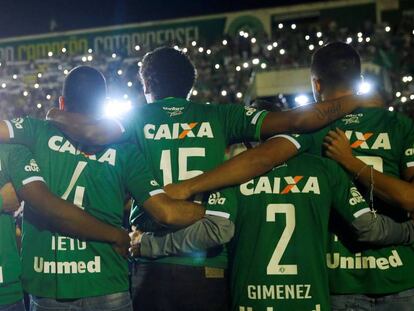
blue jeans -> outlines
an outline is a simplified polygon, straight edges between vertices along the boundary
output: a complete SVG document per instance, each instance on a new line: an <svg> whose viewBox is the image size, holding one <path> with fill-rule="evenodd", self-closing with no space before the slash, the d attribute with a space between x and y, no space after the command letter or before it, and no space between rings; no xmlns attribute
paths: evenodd
<svg viewBox="0 0 414 311"><path fill-rule="evenodd" d="M399 293L388 295L373 297L374 296L358 295L331 295L331 301L332 311L414 311L414 289L410 289Z"/></svg>
<svg viewBox="0 0 414 311"><path fill-rule="evenodd" d="M0 307L0 311L25 311L25 307L23 301L18 301L18 302L11 304L5 305L1 305Z"/></svg>
<svg viewBox="0 0 414 311"><path fill-rule="evenodd" d="M123 292L103 296L82 298L75 300L56 300L54 299L31 296L30 307L30 311L54 311L52 310L61 311L94 311L98 310L103 311L132 311L132 304L129 292Z"/></svg>

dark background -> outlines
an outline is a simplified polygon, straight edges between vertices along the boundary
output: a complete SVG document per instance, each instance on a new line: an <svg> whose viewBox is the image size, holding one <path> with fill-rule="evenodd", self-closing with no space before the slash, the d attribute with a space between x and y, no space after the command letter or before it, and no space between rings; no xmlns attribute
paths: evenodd
<svg viewBox="0 0 414 311"><path fill-rule="evenodd" d="M132 0L30 0L0 0L0 38L42 33L53 31L63 31L83 28L87 28L156 20L220 13L257 8L269 7L314 2L318 2L318 0L222 0L206 0L202 1L192 0L175 1L171 0L150 0L144 1Z"/></svg>

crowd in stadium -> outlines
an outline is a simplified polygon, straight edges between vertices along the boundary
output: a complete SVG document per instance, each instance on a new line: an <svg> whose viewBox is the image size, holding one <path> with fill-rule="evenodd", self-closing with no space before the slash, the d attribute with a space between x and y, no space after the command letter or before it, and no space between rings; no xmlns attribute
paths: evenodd
<svg viewBox="0 0 414 311"><path fill-rule="evenodd" d="M413 40L414 22L411 17L405 17L396 25L366 23L357 29L353 28L339 27L335 22L313 25L303 25L291 23L280 23L275 25L272 39L260 34L254 35L242 30L236 37L227 36L211 45L194 41L191 45L178 47L188 53L197 66L198 78L193 94L195 100L224 103L229 102L240 102L249 91L253 72L308 67L310 63L310 57L316 49L327 42L342 41L353 45L359 52L364 62L372 62L387 70L392 94L388 99L390 105L399 105L408 103L414 99L414 53ZM105 55L94 53L92 49L85 55L67 55L65 50L56 55L50 54L49 58L28 62L2 63L0 69L0 108L3 115L8 116L30 115L43 116L48 109L57 103L61 84L68 71L76 65L86 64L95 66L104 72L112 97L129 100L135 104L144 102L140 83L136 77L143 55L156 46L146 47L135 46L136 57L126 57L124 51L114 51Z"/></svg>

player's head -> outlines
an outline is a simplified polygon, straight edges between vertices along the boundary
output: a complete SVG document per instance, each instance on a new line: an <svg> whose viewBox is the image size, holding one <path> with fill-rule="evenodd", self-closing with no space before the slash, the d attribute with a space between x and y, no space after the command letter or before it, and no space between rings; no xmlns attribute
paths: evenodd
<svg viewBox="0 0 414 311"><path fill-rule="evenodd" d="M361 61L358 52L351 46L342 42L334 42L326 45L317 50L312 56L311 71L312 86L315 100L320 100L325 97L330 96L334 96L339 93L344 93L355 92L357 86L361 80Z"/></svg>
<svg viewBox="0 0 414 311"><path fill-rule="evenodd" d="M96 116L98 116L102 113L107 93L106 82L104 77L100 71L88 66L78 66L70 71L66 77L64 82L62 95L59 99L60 109L70 112L74 112Z"/></svg>
<svg viewBox="0 0 414 311"><path fill-rule="evenodd" d="M167 47L156 48L154 51L148 53L144 56L140 70L140 75L143 85L146 98L148 103L168 97L188 98L196 78L196 70L193 64L187 55L181 51Z"/></svg>

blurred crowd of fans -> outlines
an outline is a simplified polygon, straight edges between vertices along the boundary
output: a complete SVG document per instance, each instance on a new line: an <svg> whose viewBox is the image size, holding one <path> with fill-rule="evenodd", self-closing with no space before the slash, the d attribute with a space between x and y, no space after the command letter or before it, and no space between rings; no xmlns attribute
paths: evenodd
<svg viewBox="0 0 414 311"><path fill-rule="evenodd" d="M361 54L363 61L379 65L388 78L388 105L397 107L397 109L410 113L410 102L414 102L414 17L408 16L402 19L398 25L374 24L367 22L354 30L339 27L334 21L323 25L305 25L289 23L275 24L271 38L258 34L254 35L243 29L234 37L227 36L212 45L194 41L188 46L175 46L190 55L198 70L198 79L192 95L196 101L213 102L241 102L248 94L254 72L262 71L305 67L309 66L312 53L320 46L330 42L340 40L353 45ZM70 69L78 65L84 64L96 67L103 72L107 80L111 97L136 104L145 102L137 75L142 58L152 47L135 46L135 57L124 57L122 51L113 51L107 55L96 54L90 49L86 55L69 56L64 50L58 54L49 53L49 57L30 62L0 63L0 111L2 118L29 115L43 118L47 110L57 103L64 78Z"/></svg>

